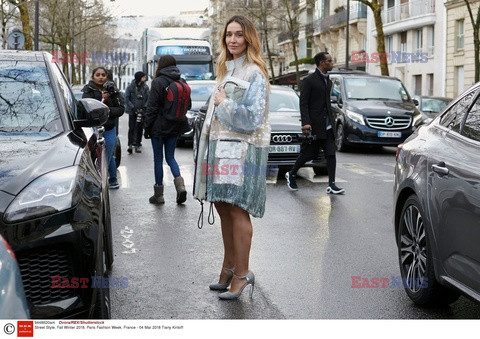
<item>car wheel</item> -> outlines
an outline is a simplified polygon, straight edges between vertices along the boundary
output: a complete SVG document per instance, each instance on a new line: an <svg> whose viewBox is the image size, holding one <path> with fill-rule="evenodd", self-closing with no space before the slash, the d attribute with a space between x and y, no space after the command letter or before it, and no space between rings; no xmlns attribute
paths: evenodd
<svg viewBox="0 0 480 339"><path fill-rule="evenodd" d="M120 166L121 162L121 144L118 136L117 135L116 143L115 147L114 156L116 163L116 168L118 168Z"/></svg>
<svg viewBox="0 0 480 339"><path fill-rule="evenodd" d="M346 150L345 139L345 135L343 127L344 126L340 123L337 124L336 133L336 138L335 143L337 151L338 151L342 152Z"/></svg>
<svg viewBox="0 0 480 339"><path fill-rule="evenodd" d="M325 167L313 167L313 168L315 175L327 175L328 173L327 168Z"/></svg>
<svg viewBox="0 0 480 339"><path fill-rule="evenodd" d="M104 287L103 282L100 282L100 286L96 286L95 289L96 296L95 299L95 304L93 312L93 319L110 319L111 317L110 287ZM104 248L103 249L104 243L104 236L102 236L102 240L100 244L98 244L102 246L102 250L100 254L97 259L97 268L96 272L97 276L107 279L108 275L106 267L106 254Z"/></svg>
<svg viewBox="0 0 480 339"><path fill-rule="evenodd" d="M442 286L436 281L433 263L433 257L428 233L426 229L426 222L424 215L423 209L416 195L411 195L406 201L402 209L399 222L399 230L397 236L399 263L403 286L410 299L420 306L425 306L451 303L458 299L458 294Z"/></svg>

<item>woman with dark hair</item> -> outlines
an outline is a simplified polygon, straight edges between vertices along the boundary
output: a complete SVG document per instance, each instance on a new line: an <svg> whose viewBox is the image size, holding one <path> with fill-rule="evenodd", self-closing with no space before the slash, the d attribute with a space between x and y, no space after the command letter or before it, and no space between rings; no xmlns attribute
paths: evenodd
<svg viewBox="0 0 480 339"><path fill-rule="evenodd" d="M163 151L165 151L165 158L168 165L174 178L174 183L177 194L176 199L177 204L185 203L187 194L182 176L178 164L175 159L175 149L178 136L188 131L190 128L186 119L182 121L167 119L164 113L164 109L166 105L166 100L167 88L171 82L180 80L180 71L177 67L175 58L170 55L162 55L158 61L155 79L152 81L150 94L148 99L145 120L145 138L151 138L154 157L154 172L155 176L154 195L149 198L149 202L153 204L162 204L166 201L164 200L163 169ZM188 95L188 103L185 103L189 110L191 107L191 99Z"/></svg>
<svg viewBox="0 0 480 339"><path fill-rule="evenodd" d="M252 22L244 16L235 15L224 26L221 42L221 52L217 61L218 88L211 98L197 148L194 188L194 197L201 201L205 200L213 203L220 217L224 254L218 282L209 286L210 290L229 291L219 294L219 299L237 299L248 285L252 294L256 276L249 269L249 259L253 230L250 216L260 217L264 215L266 196L266 168L270 142L270 126L268 121L269 87L267 67L261 56L262 50L258 34Z"/></svg>
<svg viewBox="0 0 480 339"><path fill-rule="evenodd" d="M108 106L110 110L108 119L104 126L105 130L103 134L105 141L109 178L109 188L114 189L119 189L119 184L117 178L116 163L114 157L114 152L116 143L117 133L116 129L118 118L124 114L124 106L122 94L118 90L113 82L108 80L108 72L106 68L102 67L97 67L92 72L92 77L88 84L82 89L83 94L82 98L92 98L101 101ZM109 82L106 86L107 80Z"/></svg>

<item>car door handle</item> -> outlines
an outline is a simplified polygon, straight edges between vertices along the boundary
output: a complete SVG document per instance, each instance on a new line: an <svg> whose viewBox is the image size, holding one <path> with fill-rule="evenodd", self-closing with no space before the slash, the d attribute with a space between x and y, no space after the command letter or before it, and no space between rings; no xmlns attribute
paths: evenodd
<svg viewBox="0 0 480 339"><path fill-rule="evenodd" d="M100 127L98 127L97 130L99 134L103 134L105 130L106 129L102 126Z"/></svg>
<svg viewBox="0 0 480 339"><path fill-rule="evenodd" d="M433 171L437 173L442 175L446 175L449 174L449 169L446 167L444 162L440 162L440 163L432 165L432 167Z"/></svg>
<svg viewBox="0 0 480 339"><path fill-rule="evenodd" d="M102 137L101 137L97 139L97 144L102 145L105 143L105 139Z"/></svg>

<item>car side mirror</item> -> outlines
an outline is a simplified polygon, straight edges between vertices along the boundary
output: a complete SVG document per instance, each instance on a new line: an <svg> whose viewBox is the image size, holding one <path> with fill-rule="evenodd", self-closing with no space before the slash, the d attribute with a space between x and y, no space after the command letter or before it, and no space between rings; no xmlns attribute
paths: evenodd
<svg viewBox="0 0 480 339"><path fill-rule="evenodd" d="M412 100L415 105L415 106L419 106L419 101L416 99L412 99Z"/></svg>
<svg viewBox="0 0 480 339"><path fill-rule="evenodd" d="M94 127L103 125L107 122L109 113L109 109L106 105L95 99L85 98L77 101L77 118L73 123L78 127Z"/></svg>

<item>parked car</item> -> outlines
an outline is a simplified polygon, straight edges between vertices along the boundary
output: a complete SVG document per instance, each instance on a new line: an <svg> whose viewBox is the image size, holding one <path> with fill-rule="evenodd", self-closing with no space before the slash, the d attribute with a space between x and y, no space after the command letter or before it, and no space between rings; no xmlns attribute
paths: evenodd
<svg viewBox="0 0 480 339"><path fill-rule="evenodd" d="M423 123L428 123L444 108L453 100L450 98L444 97L422 96L416 96L412 98L418 102L417 106L419 110L423 116Z"/></svg>
<svg viewBox="0 0 480 339"><path fill-rule="evenodd" d="M26 319L30 317L20 272L15 255L10 246L0 234L0 315L0 319Z"/></svg>
<svg viewBox="0 0 480 339"><path fill-rule="evenodd" d="M116 166L117 168L120 166L121 162L122 151L121 150L121 142L118 134L119 132L119 119L117 119L116 132L117 135L116 140L114 156L116 162ZM72 88L73 93L76 100L78 100L82 99L83 93L81 90L83 89L84 85L73 85Z"/></svg>
<svg viewBox="0 0 480 339"><path fill-rule="evenodd" d="M217 85L217 82L214 80L189 80L188 83L191 89L191 95L192 105L191 109L187 112L187 116L188 122L191 128L189 131L178 137L178 143L181 144L186 141L193 142L194 126L194 121L196 116L199 112L200 108L205 105L207 101Z"/></svg>
<svg viewBox="0 0 480 339"><path fill-rule="evenodd" d="M405 290L408 296L418 305L425 305L443 303L447 304L455 301L461 292L480 303L480 152L480 83L477 83L445 108L431 123L420 128L403 144L398 147L394 186L394 226L401 276L406 279Z"/></svg>
<svg viewBox="0 0 480 339"><path fill-rule="evenodd" d="M49 53L43 52L1 50L0 55L0 142L2 153L0 160L0 233L10 244L17 258L32 318L52 318L81 317L110 318L109 288L80 288L72 286L64 288L52 288L52 279L57 276L62 277L62 282L73 282L84 277L91 283L92 277L106 277L113 262L112 236L104 141L102 124L108 119L108 107L98 101L91 99L76 100L64 75Z"/></svg>
<svg viewBox="0 0 480 339"><path fill-rule="evenodd" d="M333 84L331 93L332 103L332 108L335 118L335 126L337 134L336 143L337 150L343 151L350 146L356 145L383 146L396 146L405 140L422 122L422 116L415 106L413 101L401 81L395 77L374 76L367 73L355 72L343 72L337 71L329 74Z"/></svg>
<svg viewBox="0 0 480 339"><path fill-rule="evenodd" d="M268 166L278 166L279 170L282 174L291 169L299 155L303 140L298 137L302 135L300 116L299 98L296 92L292 88L284 86L272 85L269 100L270 104L269 113L269 119L271 126L271 137L268 161ZM306 163L304 167L313 167L315 174L326 174L326 161L322 150L320 150L318 157L315 159Z"/></svg>

